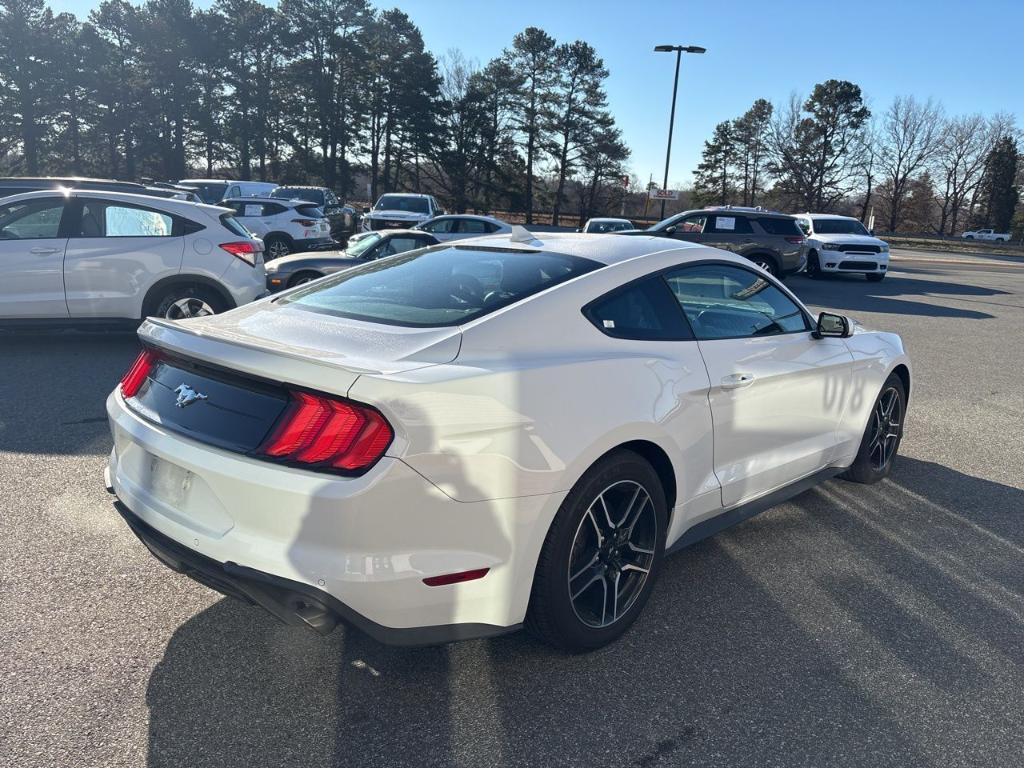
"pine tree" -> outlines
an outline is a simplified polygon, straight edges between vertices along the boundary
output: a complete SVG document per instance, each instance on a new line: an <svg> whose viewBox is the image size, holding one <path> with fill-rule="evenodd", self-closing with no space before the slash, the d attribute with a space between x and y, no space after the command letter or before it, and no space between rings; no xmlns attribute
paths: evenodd
<svg viewBox="0 0 1024 768"><path fill-rule="evenodd" d="M698 204L703 205L715 204L727 205L733 202L735 172L734 167L737 157L737 146L732 121L723 121L716 126L712 138L705 142L701 161L695 174L694 197Z"/></svg>

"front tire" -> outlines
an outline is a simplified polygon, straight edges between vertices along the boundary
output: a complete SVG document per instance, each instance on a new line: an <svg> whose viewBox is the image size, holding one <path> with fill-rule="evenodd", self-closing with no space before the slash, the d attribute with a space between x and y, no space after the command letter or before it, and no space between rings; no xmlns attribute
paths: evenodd
<svg viewBox="0 0 1024 768"><path fill-rule="evenodd" d="M288 285L289 288L308 283L318 279L324 276L323 273L308 271L298 273L291 278Z"/></svg>
<svg viewBox="0 0 1024 768"><path fill-rule="evenodd" d="M668 515L665 497L659 478L649 463L633 451L618 450L601 459L583 475L564 500L547 535L539 557L525 627L542 641L569 652L584 652L597 649L619 638L637 618L651 593L663 556Z"/></svg>
<svg viewBox="0 0 1024 768"><path fill-rule="evenodd" d="M817 251L811 251L808 256L808 260L805 270L806 275L811 279L819 279L822 275L819 257Z"/></svg>
<svg viewBox="0 0 1024 768"><path fill-rule="evenodd" d="M873 484L885 478L890 472L902 438L907 403L905 388L898 374L891 374L884 383L874 405L857 455L852 466L841 475L844 479L866 484Z"/></svg>

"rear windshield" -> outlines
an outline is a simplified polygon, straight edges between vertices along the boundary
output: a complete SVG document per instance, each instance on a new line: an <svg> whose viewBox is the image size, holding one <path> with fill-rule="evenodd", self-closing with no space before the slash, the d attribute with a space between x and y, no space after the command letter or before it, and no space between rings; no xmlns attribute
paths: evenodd
<svg viewBox="0 0 1024 768"><path fill-rule="evenodd" d="M377 202L373 209L378 211L387 210L403 211L417 213L428 213L429 210L426 198L400 195L383 195Z"/></svg>
<svg viewBox="0 0 1024 768"><path fill-rule="evenodd" d="M295 210L301 215L314 219L325 218L325 216L321 208L314 204L313 203L296 206Z"/></svg>
<svg viewBox="0 0 1024 768"><path fill-rule="evenodd" d="M774 235L795 236L803 236L802 230L798 227L796 219L792 218L770 217L764 217L757 220L759 224L766 233Z"/></svg>
<svg viewBox="0 0 1024 768"><path fill-rule="evenodd" d="M324 193L322 189L308 188L279 187L271 192L271 197L291 200L296 199L309 201L322 206L324 202Z"/></svg>
<svg viewBox="0 0 1024 768"><path fill-rule="evenodd" d="M383 324L420 327L448 326L468 322L545 289L600 267L598 262L571 256L537 251L531 252L463 246L444 246L399 254L344 271L281 298L281 302L317 312Z"/></svg>

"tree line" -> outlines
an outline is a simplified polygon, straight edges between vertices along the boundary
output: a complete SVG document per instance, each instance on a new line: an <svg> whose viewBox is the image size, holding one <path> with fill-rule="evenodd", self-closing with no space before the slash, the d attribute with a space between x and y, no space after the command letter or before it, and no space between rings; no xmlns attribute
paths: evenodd
<svg viewBox="0 0 1024 768"><path fill-rule="evenodd" d="M608 109L604 86L608 72L594 48L584 41L560 42L533 26L516 35L507 48L483 66L452 50L439 58L426 49L420 30L403 11L372 8L367 0L282 0L274 9L256 0L216 0L208 10L196 9L189 0L148 0L137 6L125 0L104 0L81 22L71 13L55 13L41 0L0 0L0 173L175 179L196 175L324 184L357 199L373 199L387 191L430 191L447 199L453 209L523 211L530 222L536 209L553 210L555 222L568 211L582 217L602 208L618 193L629 152Z"/></svg>
<svg viewBox="0 0 1024 768"><path fill-rule="evenodd" d="M999 231L1024 230L1024 213L1018 209L1019 191L1024 175L1019 146L1021 133L1008 114L946 116L940 104L907 96L896 97L884 112L873 115L856 83L830 79L817 85L805 100L794 95L780 107L760 98L740 117L719 123L705 145L695 177L693 197L697 204L765 205L791 211L838 212L854 215L866 223L874 211L879 230L956 235L968 227L991 227Z"/></svg>

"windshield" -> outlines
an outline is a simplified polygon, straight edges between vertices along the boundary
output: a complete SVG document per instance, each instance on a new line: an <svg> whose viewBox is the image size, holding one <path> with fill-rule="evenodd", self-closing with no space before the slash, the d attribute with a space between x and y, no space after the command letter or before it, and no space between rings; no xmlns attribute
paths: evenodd
<svg viewBox="0 0 1024 768"><path fill-rule="evenodd" d="M228 186L227 182L191 182L186 180L181 182L181 186L186 186L190 188L194 188L201 199L204 203L215 204L223 198Z"/></svg>
<svg viewBox="0 0 1024 768"><path fill-rule="evenodd" d="M427 214L429 210L426 198L397 195L383 195L374 207L374 210L393 210Z"/></svg>
<svg viewBox="0 0 1024 768"><path fill-rule="evenodd" d="M586 259L554 253L461 246L450 246L410 252L374 261L337 274L284 297L279 301L316 312L391 325L425 327L456 325L480 317L535 293L600 267L599 263Z"/></svg>
<svg viewBox="0 0 1024 768"><path fill-rule="evenodd" d="M382 235L377 233L372 233L356 241L347 248L345 252L346 256L354 258L359 258L373 246L377 244L382 239Z"/></svg>
<svg viewBox="0 0 1024 768"><path fill-rule="evenodd" d="M603 233L627 230L632 228L631 223L627 221L619 221L612 220L608 221L591 221L586 230L591 233Z"/></svg>
<svg viewBox="0 0 1024 768"><path fill-rule="evenodd" d="M852 219L813 219L813 229L818 234L835 234L870 235L865 228L859 221Z"/></svg>

